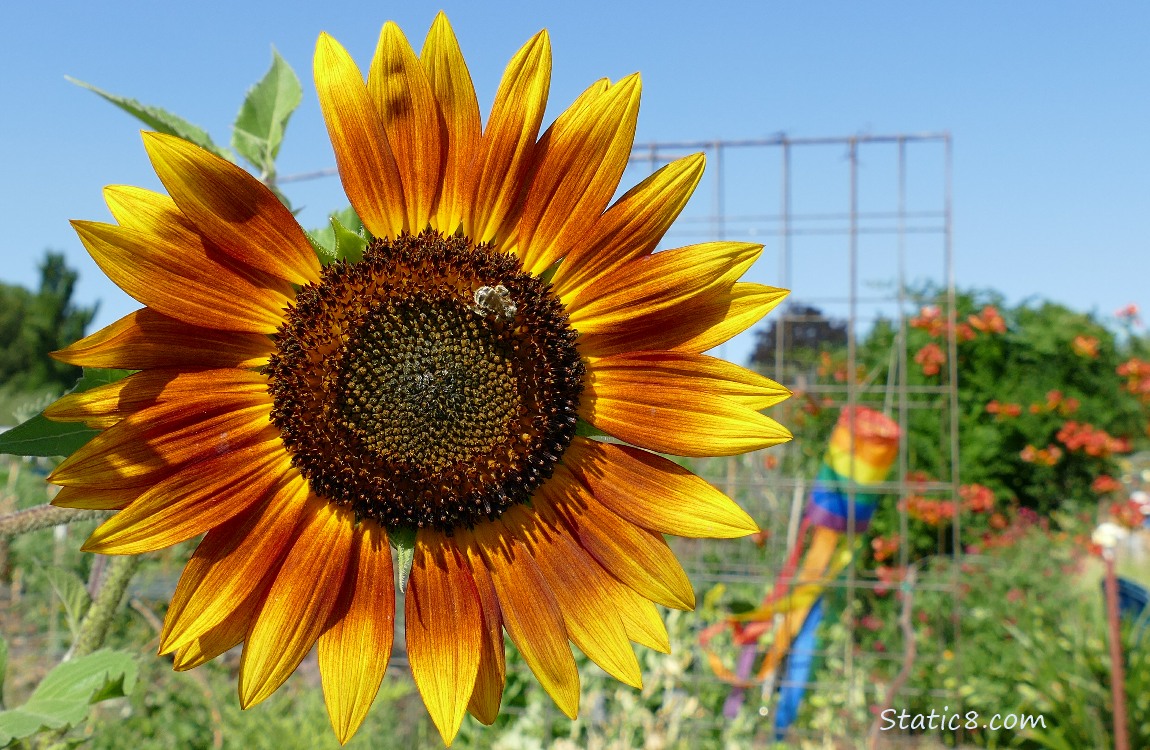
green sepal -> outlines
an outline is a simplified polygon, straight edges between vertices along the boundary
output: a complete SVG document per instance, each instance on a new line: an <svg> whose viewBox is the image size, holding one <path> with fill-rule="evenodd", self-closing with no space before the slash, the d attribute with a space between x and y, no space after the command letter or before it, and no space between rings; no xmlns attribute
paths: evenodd
<svg viewBox="0 0 1150 750"><path fill-rule="evenodd" d="M76 725L86 718L89 706L97 702L127 695L133 690L137 677L137 665L131 654L107 649L60 663L46 675L23 706L15 709L0 712L0 746L5 746L15 740L29 737L43 730L62 730Z"/></svg>
<svg viewBox="0 0 1150 750"><path fill-rule="evenodd" d="M0 454L46 457L53 456L69 456L100 432L81 423L53 422L40 413L0 435ZM117 381L133 372L129 370L107 369L85 369L82 376L69 393L81 392Z"/></svg>
<svg viewBox="0 0 1150 750"><path fill-rule="evenodd" d="M66 80L91 91L128 113L156 132L177 136L193 143L229 161L235 161L235 156L228 150L216 145L205 130L194 125L180 117L157 107L142 104L135 100L105 91L80 80L65 76Z"/></svg>
<svg viewBox="0 0 1150 750"><path fill-rule="evenodd" d="M580 418L576 425L576 435L589 438L604 437L608 435L606 433Z"/></svg>
<svg viewBox="0 0 1150 750"><path fill-rule="evenodd" d="M316 249L317 255L322 265L327 265L336 260L343 260L354 263L362 259L363 253L372 237L352 207L348 207L340 211L334 212L329 216L329 226L308 231L309 238Z"/></svg>
<svg viewBox="0 0 1150 750"><path fill-rule="evenodd" d="M396 549L398 559L399 589L401 593L405 592L407 583L410 576L413 561L417 531L412 528L404 528L388 529L389 543Z"/></svg>
<svg viewBox="0 0 1150 750"><path fill-rule="evenodd" d="M261 179L267 182L275 182L275 163L289 119L302 100L302 89L299 79L291 67L273 47L273 61L267 73L249 90L233 124L231 144L233 149L259 171Z"/></svg>

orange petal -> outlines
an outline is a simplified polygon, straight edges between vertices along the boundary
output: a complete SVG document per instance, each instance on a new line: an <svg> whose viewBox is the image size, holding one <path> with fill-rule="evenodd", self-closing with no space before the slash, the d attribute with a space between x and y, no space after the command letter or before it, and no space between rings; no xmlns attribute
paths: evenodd
<svg viewBox="0 0 1150 750"><path fill-rule="evenodd" d="M482 647L483 627L479 595L464 559L454 541L437 531L425 528L418 532L405 608L405 615L408 656L415 682L431 717L445 744L450 745L457 733L476 680Z"/></svg>
<svg viewBox="0 0 1150 750"><path fill-rule="evenodd" d="M500 520L527 546L552 590L564 594L556 598L569 637L590 659L615 678L636 688L642 688L641 672L615 605L607 596L597 574L598 565L568 536L569 532L565 526L549 526L535 519L531 512L520 506L509 508Z"/></svg>
<svg viewBox="0 0 1150 750"><path fill-rule="evenodd" d="M469 543L477 544L491 574L507 632L536 677L564 714L573 719L577 716L580 696L578 672L567 639L567 633L556 598L539 568L522 542L515 539L500 521L478 525L472 532L458 532L457 536Z"/></svg>
<svg viewBox="0 0 1150 750"><path fill-rule="evenodd" d="M468 711L483 724L492 725L497 717L505 686L506 672L506 663L502 616L493 582L479 551L474 545L466 545L463 549L480 599L483 624L482 650L474 689L468 702Z"/></svg>
<svg viewBox="0 0 1150 750"><path fill-rule="evenodd" d="M620 320L603 328L601 332L582 336L579 341L580 350L590 356L607 356L629 351L650 350L675 350L693 352L703 352L716 347L749 328L774 308L790 293L786 290L750 283L736 283L731 288L698 298L686 299L652 314L639 314L628 320Z"/></svg>
<svg viewBox="0 0 1150 750"><path fill-rule="evenodd" d="M694 590L689 580L662 536L626 521L586 496L586 491L561 464L552 479L541 487L536 496L536 509L547 519L559 518L571 531L583 547L611 574L643 596L660 604L678 609L689 610L694 608Z"/></svg>
<svg viewBox="0 0 1150 750"><path fill-rule="evenodd" d="M210 392L159 404L137 412L96 436L59 465L49 477L49 481L62 485L79 485L97 488L135 487L149 485L181 466L245 450L269 439L271 400L263 386L257 386L261 390L243 392L238 385L234 391Z"/></svg>
<svg viewBox="0 0 1150 750"><path fill-rule="evenodd" d="M615 272L588 285L567 307L571 326L585 335L609 330L639 315L650 314L688 300L728 288L750 267L761 252L762 246L735 242L714 242L669 250L642 257L617 268Z"/></svg>
<svg viewBox="0 0 1150 750"><path fill-rule="evenodd" d="M442 182L441 163L443 143L437 100L424 69L401 30L394 22L388 21L383 27L368 76L367 88L380 116L400 174L407 211L406 226L412 233L418 233L427 226Z"/></svg>
<svg viewBox="0 0 1150 750"><path fill-rule="evenodd" d="M142 488L95 489L81 486L76 487L61 487L50 504L60 507L79 509L104 510L118 510L124 508L141 494Z"/></svg>
<svg viewBox="0 0 1150 750"><path fill-rule="evenodd" d="M442 185L438 204L431 223L434 228L446 235L453 234L462 221L474 181L471 168L478 151L481 134L481 118L474 86L454 33L444 13L440 11L433 22L419 56L436 98L442 118L442 137L445 144Z"/></svg>
<svg viewBox="0 0 1150 750"><path fill-rule="evenodd" d="M267 363L268 358L275 349L273 341L265 335L223 331L194 326L145 308L133 313L51 355L54 359L78 366L101 368L146 369L162 367L188 368L243 367L259 367Z"/></svg>
<svg viewBox="0 0 1150 750"><path fill-rule="evenodd" d="M744 536L758 531L756 523L728 497L688 470L660 456L628 446L622 446L575 437L564 456L564 463L583 483L598 502L631 523L656 531L687 537L732 538Z"/></svg>
<svg viewBox="0 0 1150 750"><path fill-rule="evenodd" d="M177 137L147 132L143 134L145 147L158 176L182 212L197 229L228 255L252 267L299 285L319 280L320 266L313 247L291 213L268 188L241 168Z"/></svg>
<svg viewBox="0 0 1150 750"><path fill-rule="evenodd" d="M682 456L717 456L734 455L785 442L791 438L789 431L772 419L727 397L694 387L689 380L680 381L655 375L645 378L630 363L625 354L618 357L596 360L589 370L579 409L582 418L608 434L647 449Z"/></svg>
<svg viewBox="0 0 1150 750"><path fill-rule="evenodd" d="M224 620L207 632L178 649L174 654L173 667L176 671L186 671L201 665L232 649L243 641L262 601L262 592L246 601L226 616Z"/></svg>
<svg viewBox="0 0 1150 750"><path fill-rule="evenodd" d="M353 516L350 512L313 496L309 501L295 539L247 636L239 673L239 690L241 707L247 709L269 697L292 673L310 650L325 627L341 590L351 552Z"/></svg>
<svg viewBox="0 0 1150 750"><path fill-rule="evenodd" d="M368 713L386 672L392 648L395 611L395 595L391 552L385 530L373 521L364 520L354 529L351 556L338 600L329 618L328 628L318 638L318 660L328 714L339 742L344 745L355 733Z"/></svg>
<svg viewBox="0 0 1150 750"><path fill-rule="evenodd" d="M262 498L279 478L294 470L276 435L273 440L255 445L248 449L189 466L158 483L94 531L81 549L106 554L134 554L159 549L188 539L219 525Z"/></svg>
<svg viewBox="0 0 1150 750"><path fill-rule="evenodd" d="M473 168L477 176L469 214L463 218L464 233L477 243L494 241L500 244L511 234L515 224L515 215L532 163L536 139L546 106L551 70L551 52L548 34L545 30L539 32L520 49L509 63L501 81L479 148L480 154Z"/></svg>
<svg viewBox="0 0 1150 750"><path fill-rule="evenodd" d="M166 653L180 648L218 625L241 603L269 587L279 569L280 563L294 536L307 496L307 483L302 476L296 475L282 482L266 496L266 500L209 531L199 545L186 566L169 604L158 652Z"/></svg>
<svg viewBox="0 0 1150 750"><path fill-rule="evenodd" d="M189 398L196 399L207 393L243 391L246 384L262 382L266 390L266 378L258 372L224 369L188 372L175 368L159 368L136 373L120 380L86 391L65 395L44 410L44 415L53 421L78 422L105 417L113 417L119 420L137 411L160 403Z"/></svg>
<svg viewBox="0 0 1150 750"><path fill-rule="evenodd" d="M516 246L525 270L538 275L589 237L589 231L608 204L628 163L638 112L641 86L638 74L629 76L600 94L577 102L559 117L537 145L532 181L527 193L517 233Z"/></svg>
<svg viewBox="0 0 1150 750"><path fill-rule="evenodd" d="M552 281L556 293L565 304L573 301L587 285L607 275L617 266L651 253L686 204L702 176L705 159L704 154L693 154L666 165L634 187L608 209L587 233L586 241L577 243L558 267Z"/></svg>
<svg viewBox="0 0 1150 750"><path fill-rule="evenodd" d="M360 70L347 52L336 40L324 33L318 38L314 62L314 72L318 97L336 157L337 165L345 192L366 228L375 236L395 238L405 227L406 212L403 187L396 161L385 134L384 125L364 83Z"/></svg>
<svg viewBox="0 0 1150 750"><path fill-rule="evenodd" d="M757 373L724 360L697 353L673 351L644 351L617 355L607 358L588 358L588 369L597 372L611 370L613 381L640 384L658 384L680 389L689 389L727 398L749 409L761 410L782 402L791 396L791 392L781 385Z"/></svg>

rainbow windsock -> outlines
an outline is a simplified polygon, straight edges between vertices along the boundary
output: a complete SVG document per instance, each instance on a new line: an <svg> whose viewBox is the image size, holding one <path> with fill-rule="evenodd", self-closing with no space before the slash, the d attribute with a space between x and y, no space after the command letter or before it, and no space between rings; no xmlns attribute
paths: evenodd
<svg viewBox="0 0 1150 750"><path fill-rule="evenodd" d="M823 611L821 594L828 582L850 563L853 551L842 544L843 535L852 527L857 534L867 529L881 494L874 487L885 481L898 454L900 429L888 416L867 407L857 406L843 410L831 436L829 447L812 487L796 547L787 555L787 562L760 608L729 619L736 643L744 643L735 674L721 667L715 655L708 650L707 655L716 674L734 685L724 707L724 714L732 718L742 705L745 688L769 680L787 655L800 632L805 634L804 651L815 651L817 626ZM787 682L780 692L780 702L789 708L776 717L776 735L783 736L801 701L810 666L810 658L789 671ZM774 637L755 674L750 680L759 638L772 630ZM716 631L709 627L700 639L704 649ZM799 546L809 537L807 547L800 560Z"/></svg>

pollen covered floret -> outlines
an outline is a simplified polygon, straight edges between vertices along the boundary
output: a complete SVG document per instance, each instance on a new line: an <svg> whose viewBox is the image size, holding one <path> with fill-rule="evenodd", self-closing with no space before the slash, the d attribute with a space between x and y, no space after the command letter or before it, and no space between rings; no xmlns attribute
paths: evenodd
<svg viewBox="0 0 1150 750"><path fill-rule="evenodd" d="M404 234L392 241L373 240L360 263L335 262L324 271L320 282L303 287L276 337L277 349L265 371L274 403L272 417L293 460L317 494L388 527L435 527L446 531L496 517L513 504L526 502L535 488L548 478L574 435L583 368L565 312L544 281L524 272L514 256L429 230L417 236Z"/></svg>

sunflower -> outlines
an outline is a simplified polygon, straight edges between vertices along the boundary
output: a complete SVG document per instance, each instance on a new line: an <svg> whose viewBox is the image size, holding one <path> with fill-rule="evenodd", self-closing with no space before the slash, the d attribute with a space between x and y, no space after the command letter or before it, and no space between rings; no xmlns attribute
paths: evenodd
<svg viewBox="0 0 1150 750"><path fill-rule="evenodd" d="M340 743L354 735L382 682L393 644L396 572L389 539L414 539L405 601L406 647L414 681L444 742L451 743L466 712L489 724L498 712L506 675L504 631L563 713L577 716L580 682L569 641L624 684L642 685L632 642L667 652L669 640L655 605L693 608L694 590L662 536L737 537L758 529L729 498L661 454L727 456L780 443L790 434L759 411L787 397L786 389L748 370L702 354L758 321L786 295L784 290L737 281L762 251L757 244L715 242L653 252L701 178L701 153L669 163L611 204L633 142L640 92L639 76L594 83L539 137L552 64L546 31L529 40L510 61L484 128L468 70L446 17L438 15L418 56L394 23L385 24L366 80L338 42L321 34L314 61L318 94L345 191L370 236L362 258L321 264L307 235L269 189L238 167L176 137L145 132L144 145L167 194L114 185L104 192L116 224L75 221L74 229L103 271L144 307L55 355L69 364L138 371L122 381L62 398L46 411L55 420L84 422L103 431L54 470L58 506L119 510L93 532L83 549L104 554L139 554L204 535L177 584L164 625L159 653L172 653L176 670L190 669L244 643L237 688L245 709L271 696L315 645L328 712Z"/></svg>

